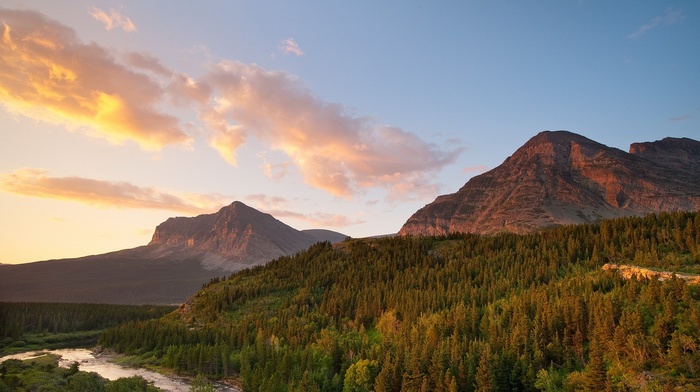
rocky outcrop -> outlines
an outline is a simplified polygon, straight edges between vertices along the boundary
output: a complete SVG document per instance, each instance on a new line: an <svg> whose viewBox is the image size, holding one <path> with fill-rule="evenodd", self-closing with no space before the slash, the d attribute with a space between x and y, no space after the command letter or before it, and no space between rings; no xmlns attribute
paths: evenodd
<svg viewBox="0 0 700 392"><path fill-rule="evenodd" d="M410 217L400 231L400 235L441 235L453 232L467 232L488 234L506 231L518 233L530 232L551 226L594 222L604 219L666 211L700 209L700 179L698 142L690 139L676 139L668 138L658 142L633 144L631 149L632 153L609 147L573 133L564 131L545 131L535 136L496 168L471 179L457 193L440 196Z"/></svg>
<svg viewBox="0 0 700 392"><path fill-rule="evenodd" d="M670 279L675 275L677 278L682 279L689 284L696 285L700 284L700 276L692 274L685 274L666 271L659 271L631 265L623 265L608 263L602 266L602 270L617 270L624 279L630 279L634 278L641 279L656 279L662 281Z"/></svg>
<svg viewBox="0 0 700 392"><path fill-rule="evenodd" d="M630 147L630 154L650 160L659 165L691 174L695 174L700 173L700 142L687 138L666 138L655 142L633 143Z"/></svg>
<svg viewBox="0 0 700 392"><path fill-rule="evenodd" d="M215 213L188 218L184 217L171 218L157 226L149 246L162 248L175 255L199 256L206 268L230 271L261 264L281 256L290 255L305 249L318 241L315 237L297 230L281 222L270 215L256 210L240 202L235 202Z"/></svg>

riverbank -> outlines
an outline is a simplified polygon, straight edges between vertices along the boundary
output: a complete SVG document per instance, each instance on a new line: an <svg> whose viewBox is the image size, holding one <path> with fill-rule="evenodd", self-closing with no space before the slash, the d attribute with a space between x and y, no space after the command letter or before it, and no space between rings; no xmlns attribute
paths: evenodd
<svg viewBox="0 0 700 392"><path fill-rule="evenodd" d="M60 349L56 350L40 350L14 354L0 357L0 362L10 359L29 360L48 354L60 356L58 363L59 367L68 368L77 361L80 371L94 372L109 380L113 380L135 376L140 376L152 383L157 387L166 391L177 392L185 392L189 391L192 379L184 377L163 374L149 369L128 367L115 363L122 355L110 350L74 349ZM236 386L218 382L214 385L215 391L228 392L238 392L242 390Z"/></svg>

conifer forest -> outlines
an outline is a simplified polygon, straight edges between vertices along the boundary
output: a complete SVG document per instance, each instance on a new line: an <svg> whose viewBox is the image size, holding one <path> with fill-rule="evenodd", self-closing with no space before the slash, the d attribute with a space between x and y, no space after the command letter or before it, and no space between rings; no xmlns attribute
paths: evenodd
<svg viewBox="0 0 700 392"><path fill-rule="evenodd" d="M438 237L394 237L349 240L339 244L319 243L306 251L210 282L175 311L159 319L128 322L105 331L99 344L186 375L205 375L211 378L238 378L244 391L608 391L700 391L700 288L680 277L700 275L700 213L664 213L640 218L622 218L591 225L566 226L527 235L505 234L490 236L460 234ZM675 273L670 279L636 276L625 278L616 270L601 268L610 263Z"/></svg>

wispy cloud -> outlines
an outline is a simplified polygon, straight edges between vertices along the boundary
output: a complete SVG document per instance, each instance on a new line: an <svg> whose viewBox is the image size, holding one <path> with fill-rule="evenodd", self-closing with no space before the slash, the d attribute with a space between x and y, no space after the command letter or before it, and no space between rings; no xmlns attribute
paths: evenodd
<svg viewBox="0 0 700 392"><path fill-rule="evenodd" d="M125 60L131 65L138 68L144 69L159 75L169 77L173 75L173 71L167 68L156 58L149 54L136 52L132 52L125 55Z"/></svg>
<svg viewBox="0 0 700 392"><path fill-rule="evenodd" d="M295 204L286 198L261 194L253 194L245 197L246 201L250 201L259 210L271 214L276 218L283 219L287 218L304 223L312 227L337 228L346 227L352 225L365 223L361 220L352 219L342 214L332 214L320 212L312 213L299 213L288 209L287 206Z"/></svg>
<svg viewBox="0 0 700 392"><path fill-rule="evenodd" d="M234 163L236 151L250 135L276 150L283 151L300 171L306 183L341 197L351 197L365 188L381 187L398 192L393 197L400 198L409 183L430 184L430 174L455 160L461 149L444 150L435 145L427 143L414 134L397 127L381 125L371 118L357 116L341 104L325 102L317 97L298 79L286 73L266 70L256 65L249 65L234 61L225 61L214 66L197 84L211 92L210 101L201 107L201 117L214 132L210 142L227 161Z"/></svg>
<svg viewBox="0 0 700 392"><path fill-rule="evenodd" d="M297 42L292 38L288 38L283 40L280 46L280 50L285 54L293 54L297 56L305 55L304 53L300 48Z"/></svg>
<svg viewBox="0 0 700 392"><path fill-rule="evenodd" d="M178 118L159 112L156 107L165 97L166 92L156 81L117 62L108 50L94 43L87 45L80 42L73 30L36 12L0 9L0 30L2 42L0 46L0 101L5 108L36 119L68 126L73 129L85 129L89 135L105 138L114 143L122 143L128 140L136 141L142 148L154 150L169 144L189 143L190 137L180 128Z"/></svg>
<svg viewBox="0 0 700 392"><path fill-rule="evenodd" d="M192 194L171 192L152 187L143 187L134 185L127 182L117 182L77 177L50 177L44 169L22 169L9 174L0 175L0 190L18 195L34 197L72 201L102 207L122 208L155 209L174 211L191 214L212 213L228 203L226 196L215 194Z"/></svg>
<svg viewBox="0 0 700 392"><path fill-rule="evenodd" d="M669 118L669 121L674 122L680 122L688 120L692 118L693 116L690 114L685 114L683 115Z"/></svg>
<svg viewBox="0 0 700 392"><path fill-rule="evenodd" d="M671 117L668 118L668 121L673 122L683 122L692 119L696 118L697 115L700 111L700 106L695 106L697 107L692 108L684 114Z"/></svg>
<svg viewBox="0 0 700 392"><path fill-rule="evenodd" d="M649 31L657 27L665 25L670 25L681 22L685 19L685 15L682 10L675 9L671 7L666 9L663 15L652 18L649 22L641 26L635 31L627 36L631 39L636 39L640 37Z"/></svg>
<svg viewBox="0 0 700 392"><path fill-rule="evenodd" d="M109 14L102 10L96 7L92 7L90 10L90 15L95 19L104 24L106 30L110 30L114 28L120 28L127 32L131 32L136 31L136 27L132 21L127 17L121 14L121 12L114 9L110 9Z"/></svg>
<svg viewBox="0 0 700 392"><path fill-rule="evenodd" d="M488 170L488 167L483 165L479 165L477 166L470 166L463 169L462 170L463 173L482 173Z"/></svg>

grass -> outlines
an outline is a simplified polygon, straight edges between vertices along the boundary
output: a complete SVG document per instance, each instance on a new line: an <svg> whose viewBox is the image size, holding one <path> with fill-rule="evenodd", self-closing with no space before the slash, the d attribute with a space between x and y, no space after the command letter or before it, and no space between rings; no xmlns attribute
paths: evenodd
<svg viewBox="0 0 700 392"><path fill-rule="evenodd" d="M29 364L46 365L50 365L57 366L58 361L61 357L60 355L52 354L47 354L34 358L23 360L23 362Z"/></svg>

